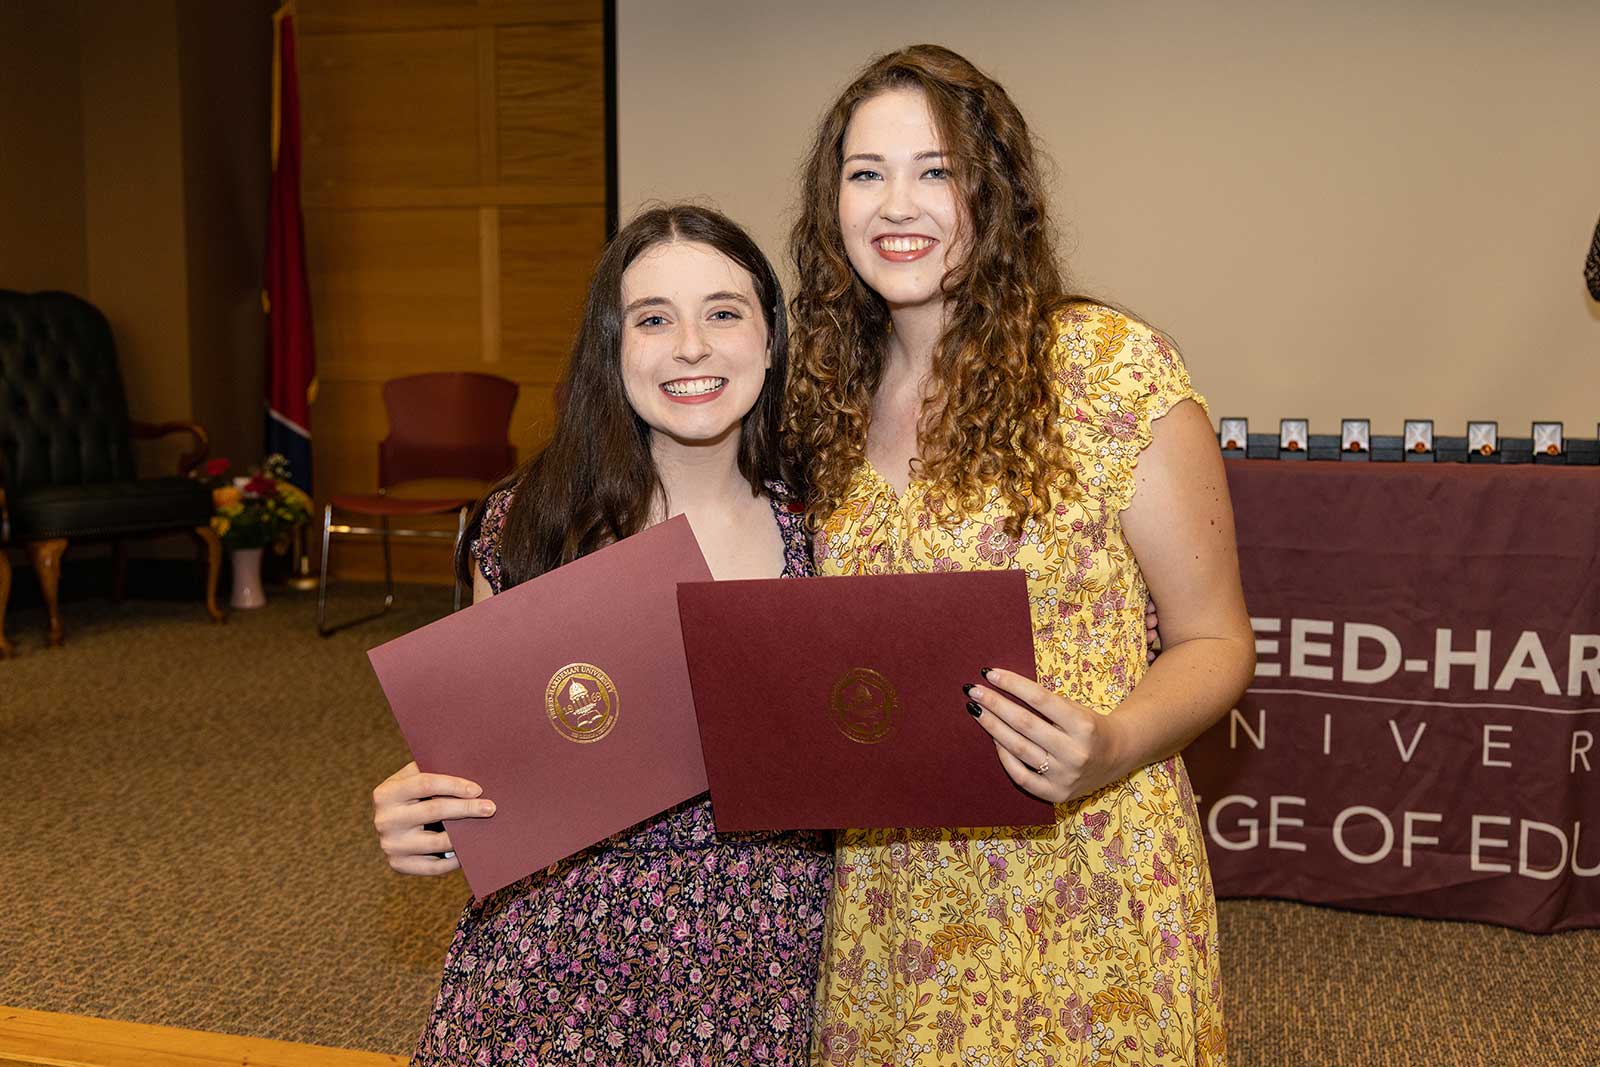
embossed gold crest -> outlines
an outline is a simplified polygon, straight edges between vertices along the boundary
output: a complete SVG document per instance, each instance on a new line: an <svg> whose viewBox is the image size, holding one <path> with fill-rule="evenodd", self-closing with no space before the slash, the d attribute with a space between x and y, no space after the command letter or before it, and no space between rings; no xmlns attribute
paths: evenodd
<svg viewBox="0 0 1600 1067"><path fill-rule="evenodd" d="M854 668L836 681L831 690L830 699L833 715L838 729L852 741L865 744L874 744L882 741L892 733L898 721L899 699L894 686L879 672L866 668Z"/></svg>
<svg viewBox="0 0 1600 1067"><path fill-rule="evenodd" d="M615 686L609 676L596 665L579 662L565 665L553 675L547 686L545 697L546 708L553 728L564 738L577 743L592 743L604 737L614 726L618 715L619 699Z"/></svg>

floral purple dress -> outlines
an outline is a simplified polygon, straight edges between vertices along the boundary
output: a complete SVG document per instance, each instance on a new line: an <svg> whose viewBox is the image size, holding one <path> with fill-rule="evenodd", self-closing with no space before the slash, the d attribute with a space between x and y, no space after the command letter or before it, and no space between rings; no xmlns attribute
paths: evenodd
<svg viewBox="0 0 1600 1067"><path fill-rule="evenodd" d="M814 832L715 834L709 798L702 795L465 908L449 946L438 996L413 1058L414 1065L667 1065L690 1067L732 1064L806 1065L833 847L827 834ZM813 574L803 516L780 485L768 488L785 548L784 578ZM499 536L511 495L505 491L490 499L473 553L495 593L500 591Z"/></svg>

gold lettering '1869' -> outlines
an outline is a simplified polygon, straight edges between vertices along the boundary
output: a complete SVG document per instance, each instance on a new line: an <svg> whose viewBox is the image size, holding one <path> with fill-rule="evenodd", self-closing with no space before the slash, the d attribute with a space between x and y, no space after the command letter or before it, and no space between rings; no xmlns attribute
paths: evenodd
<svg viewBox="0 0 1600 1067"><path fill-rule="evenodd" d="M605 737L615 725L619 709L618 693L611 679L601 668L588 663L578 662L565 665L550 678L545 695L546 709L552 726L563 738L576 743L593 743Z"/></svg>
<svg viewBox="0 0 1600 1067"><path fill-rule="evenodd" d="M836 727L851 741L864 744L873 744L883 741L893 732L898 722L899 700L895 688L883 674L869 668L854 668L838 679L831 688L830 701Z"/></svg>

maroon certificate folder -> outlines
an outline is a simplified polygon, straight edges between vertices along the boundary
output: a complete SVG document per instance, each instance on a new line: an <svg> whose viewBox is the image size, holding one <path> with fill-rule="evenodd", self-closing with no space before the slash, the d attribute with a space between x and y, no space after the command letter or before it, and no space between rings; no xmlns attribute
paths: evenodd
<svg viewBox="0 0 1600 1067"><path fill-rule="evenodd" d="M369 651L369 658L420 769L471 778L497 806L493 818L449 821L448 830L470 888L478 899L704 791L707 787L678 624L676 590L679 581L709 581L711 576L686 519L677 517Z"/></svg>
<svg viewBox="0 0 1600 1067"><path fill-rule="evenodd" d="M700 583L680 585L678 603L717 830L922 826L972 827L1045 824L1054 821L1054 806L1020 790L1005 773L989 736L967 711L962 684L980 682L979 669L994 665L1036 678L1026 579L1020 570Z"/></svg>

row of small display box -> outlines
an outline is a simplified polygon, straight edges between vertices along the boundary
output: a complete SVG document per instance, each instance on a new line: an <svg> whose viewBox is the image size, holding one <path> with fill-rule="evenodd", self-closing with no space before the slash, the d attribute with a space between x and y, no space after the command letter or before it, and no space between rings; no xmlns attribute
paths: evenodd
<svg viewBox="0 0 1600 1067"><path fill-rule="evenodd" d="M1344 419L1340 434L1310 434L1307 419L1281 419L1278 434L1250 433L1246 418L1221 418L1218 441L1226 458L1423 462L1540 463L1600 466L1600 426L1594 439L1566 439L1561 422L1534 422L1530 438L1499 437L1497 421L1469 421L1466 436L1433 436L1433 419L1406 420L1403 435L1371 435L1369 419Z"/></svg>

